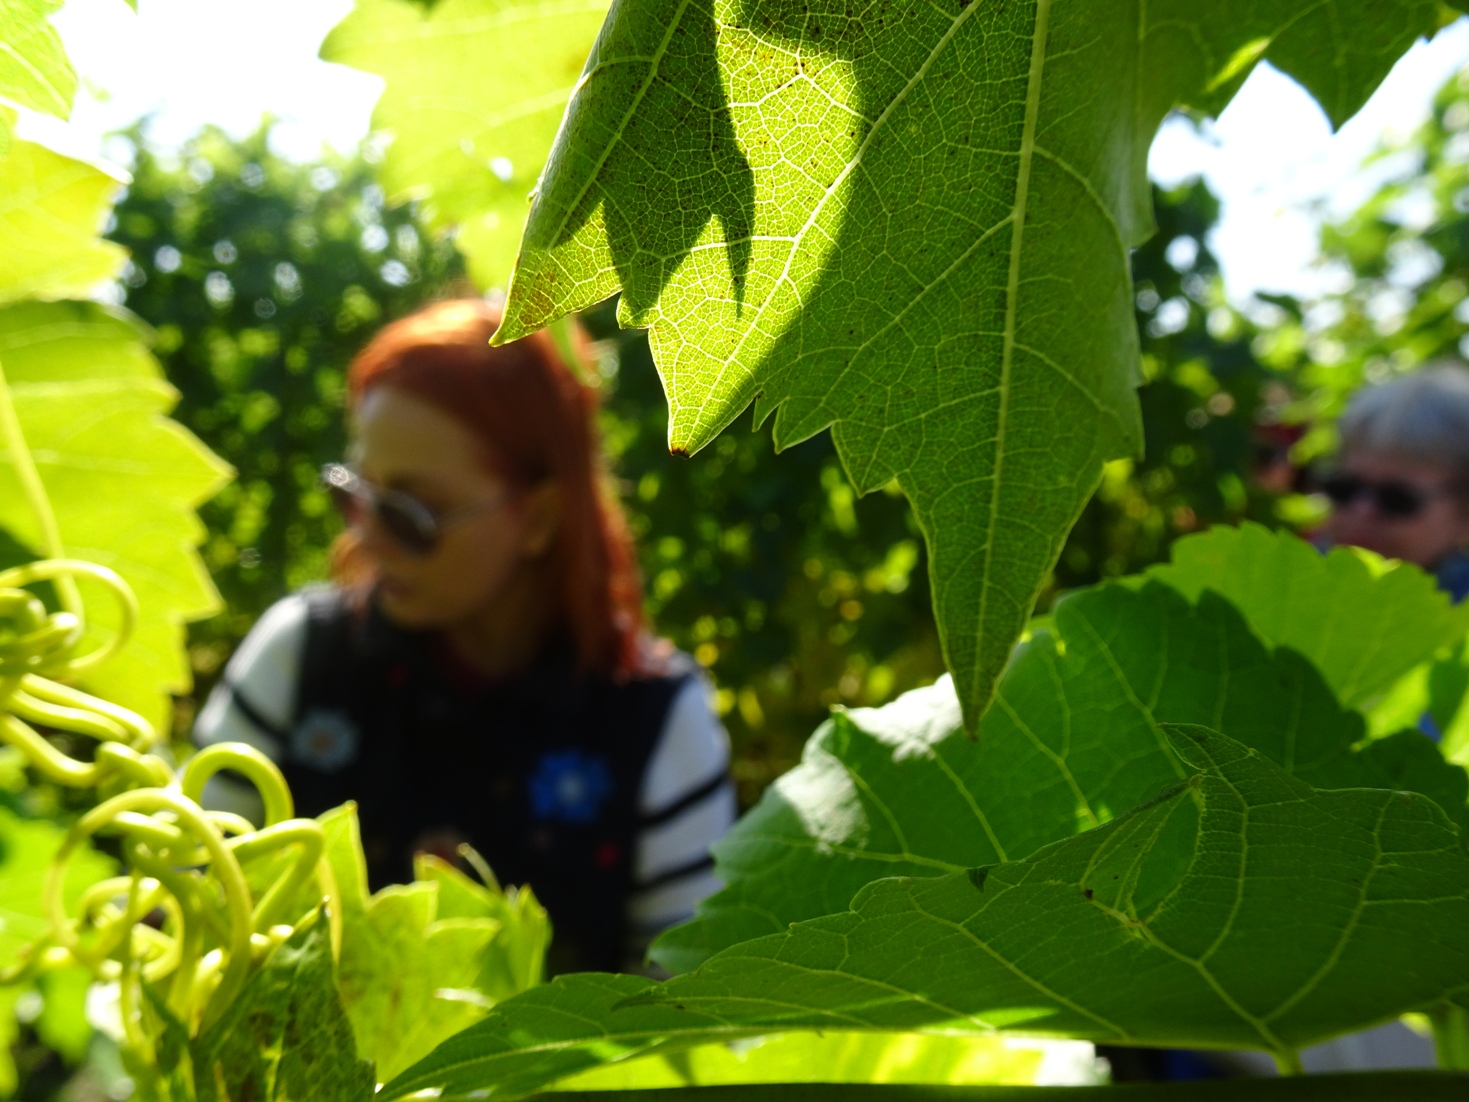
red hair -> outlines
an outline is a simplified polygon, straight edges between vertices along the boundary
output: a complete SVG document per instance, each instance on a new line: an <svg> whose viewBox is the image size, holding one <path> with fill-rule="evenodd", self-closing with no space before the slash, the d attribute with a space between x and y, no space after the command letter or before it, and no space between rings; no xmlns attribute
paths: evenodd
<svg viewBox="0 0 1469 1102"><path fill-rule="evenodd" d="M514 489L529 490L551 480L560 491L562 514L551 562L561 621L573 639L582 670L620 677L638 672L644 664L642 594L633 547L624 516L606 473L595 423L598 393L572 375L547 333L539 332L498 348L488 343L500 322L499 310L476 298L436 303L382 329L353 361L348 372L348 399L353 409L373 387L390 386L432 404L467 426L483 441L489 466ZM351 546L344 542L334 558L350 571Z"/></svg>

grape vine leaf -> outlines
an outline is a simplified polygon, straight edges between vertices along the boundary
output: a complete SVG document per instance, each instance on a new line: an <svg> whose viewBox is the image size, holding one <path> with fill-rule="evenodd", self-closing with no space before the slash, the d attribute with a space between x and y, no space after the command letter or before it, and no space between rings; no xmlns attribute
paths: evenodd
<svg viewBox="0 0 1469 1102"><path fill-rule="evenodd" d="M196 1099L201 1102L248 1098L268 1102L309 1099L313 1102L369 1102L374 1096L375 1082L371 1064L357 1057L351 1028L337 993L330 942L325 921L307 920L269 956L222 1015L190 1044Z"/></svg>
<svg viewBox="0 0 1469 1102"><path fill-rule="evenodd" d="M1429 712L1440 726L1442 753L1450 761L1469 768L1469 642L1441 657L1429 666L1426 677Z"/></svg>
<svg viewBox="0 0 1469 1102"><path fill-rule="evenodd" d="M70 114L77 81L58 33L48 18L62 7L61 0L0 0L0 106L21 107L66 119ZM0 156L9 145L11 130L5 111L0 110Z"/></svg>
<svg viewBox="0 0 1469 1102"><path fill-rule="evenodd" d="M384 1100L439 1086L448 1094L483 1088L496 1098L517 1095L598 1063L765 1029L965 1029L1192 1048L1249 1047L1281 1054L1445 1000L1469 1001L1469 946L1450 934L1469 922L1469 859L1458 831L1435 802L1421 795L1368 789L1319 791L1286 774L1262 755L1203 727L1165 727L1186 777L1148 802L1091 831L1057 842L1025 859L932 878L879 879L859 892L849 911L795 924L787 932L736 945L692 973L658 985L628 977L576 976L509 1001L383 1089Z"/></svg>
<svg viewBox="0 0 1469 1102"><path fill-rule="evenodd" d="M145 346L146 332L132 316L93 302L21 302L0 308L0 357L27 443L53 507L67 554L114 568L136 592L141 612L133 640L111 661L87 677L86 688L137 711L167 733L171 714L169 693L186 691L192 680L184 648L183 622L217 611L220 600L196 550L205 533L193 509L222 485L231 472L190 433L166 417L178 396ZM0 453L0 526L33 550L41 546L40 534L7 455ZM116 628L118 613L110 596L83 583L92 646Z"/></svg>
<svg viewBox="0 0 1469 1102"><path fill-rule="evenodd" d="M549 917L529 886L503 888L497 885L492 888L477 883L452 866L430 855L418 855L415 859L415 880L436 885L438 892L437 915L439 920L462 919L492 920L498 927L494 940L480 956L480 968L471 985L491 1002L503 1000L544 981L546 953L552 937Z"/></svg>
<svg viewBox="0 0 1469 1102"><path fill-rule="evenodd" d="M763 1083L871 1083L1005 1085L1078 1085L1099 1082L1094 1049L1086 1044L1001 1037L949 1037L904 1033L825 1033L789 1033L761 1038L747 1046L706 1045L671 1053L615 1062L556 1083L557 1091L623 1090Z"/></svg>
<svg viewBox="0 0 1469 1102"><path fill-rule="evenodd" d="M1065 536L1109 460L1141 449L1128 250L1152 232L1145 156L1159 122L1178 102L1215 111L1262 56L1312 89L1335 122L1352 114L1414 39L1436 29L1437 0L1341 0L1330 5L1168 0L1141 5L1045 0L998 4L924 0L629 0L615 5L587 63L534 199L498 340L512 339L620 291L622 324L647 327L670 404L670 446L679 453L700 449L754 400L757 422L774 411L776 444L784 448L828 427L859 492L898 479L927 538L937 622L968 724L976 724Z"/></svg>
<svg viewBox="0 0 1469 1102"><path fill-rule="evenodd" d="M1096 826L1180 778L1184 766L1164 748L1162 723L1202 723L1265 754L1288 772L1319 788L1408 788L1431 796L1455 819L1469 825L1469 775L1445 762L1429 738L1413 730L1364 745L1364 719L1340 706L1318 672L1296 653L1264 646L1235 608L1210 590L1191 602L1167 585L1151 580L1138 587L1113 582L1071 595L1058 604L1052 626L1020 645L973 740L961 728L957 698L948 680L907 694L883 708L838 711L807 744L801 766L779 779L715 849L718 874L726 886L700 905L695 919L662 935L651 956L670 971L685 972L731 944L782 930L788 923L838 911L868 882L886 876L931 876L1028 856L1045 844Z"/></svg>
<svg viewBox="0 0 1469 1102"><path fill-rule="evenodd" d="M481 957L499 932L499 923L487 918L438 919L436 912L438 885L415 883L389 886L374 895L359 918L344 925L339 982L360 1052L374 1060L380 1077L387 1080L431 1051L438 1043L483 1017L489 1000L474 989Z"/></svg>
<svg viewBox="0 0 1469 1102"><path fill-rule="evenodd" d="M342 932L337 985L360 1055L373 1061L379 1079L388 1079L427 1054L440 1042L482 1018L490 1005L541 981L541 964L550 932L545 913L529 892L497 893L477 885L451 866L430 857L419 856L414 883L388 886L370 896L355 806L347 804L320 817L327 840L326 858L332 866L338 894L332 905L340 908Z"/></svg>
<svg viewBox="0 0 1469 1102"><path fill-rule="evenodd" d="M320 56L382 77L386 85L373 114L373 126L394 136L377 174L390 202L419 198L429 223L436 230L456 229L456 245L467 258L470 276L482 288L507 286L528 209L528 196L547 157L565 107L608 6L608 0L441 0L433 5L401 0L358 0L352 12L325 38Z"/></svg>
<svg viewBox="0 0 1469 1102"><path fill-rule="evenodd" d="M1358 549L1338 548L1324 554L1289 532L1273 532L1249 522L1237 528L1223 526L1179 540L1172 548L1170 562L1147 572L1193 599L1206 588L1222 595L1241 611L1256 633L1271 646L1287 646L1311 660L1345 705L1359 707L1374 701L1411 670L1433 658L1442 647L1462 641L1469 628L1469 605L1455 606L1431 576L1410 564L1384 561Z"/></svg>
<svg viewBox="0 0 1469 1102"><path fill-rule="evenodd" d="M88 294L100 283L112 277L127 259L125 249L98 238L122 181L105 170L31 142L15 140L0 161L0 303L32 297L54 299Z"/></svg>

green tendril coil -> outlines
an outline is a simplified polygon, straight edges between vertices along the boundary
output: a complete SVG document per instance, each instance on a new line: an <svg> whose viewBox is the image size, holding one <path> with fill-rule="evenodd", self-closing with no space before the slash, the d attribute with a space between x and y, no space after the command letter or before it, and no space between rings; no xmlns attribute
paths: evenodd
<svg viewBox="0 0 1469 1102"><path fill-rule="evenodd" d="M54 968L82 965L101 982L117 983L126 1045L145 1067L155 1067L144 984L192 1034L220 1018L258 963L290 934L291 924L324 900L335 948L341 944L335 880L324 857L325 837L317 821L295 818L291 793L276 765L248 744L222 743L198 751L179 769L157 751L158 735L142 717L70 685L125 646L136 619L136 601L124 581L107 568L75 560L51 559L0 572L0 740L16 748L40 777L63 786L94 790L98 803L72 826L49 867L42 895L49 931L0 982L12 982ZM77 654L86 626L78 614L50 611L27 587L43 581L71 585L80 577L102 584L121 608L121 626L112 638L87 654ZM128 873L85 887L68 910L66 884L70 857L94 835L117 838ZM241 776L258 790L266 812L260 829L239 815L202 807L205 785L222 770ZM96 745L90 757L76 756L54 741L60 735ZM271 872L262 887L261 869Z"/></svg>

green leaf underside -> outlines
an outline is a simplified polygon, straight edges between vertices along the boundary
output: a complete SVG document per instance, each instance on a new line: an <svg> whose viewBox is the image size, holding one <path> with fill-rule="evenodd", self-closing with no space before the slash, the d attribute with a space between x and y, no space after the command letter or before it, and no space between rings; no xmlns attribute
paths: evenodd
<svg viewBox="0 0 1469 1102"><path fill-rule="evenodd" d="M1053 631L1040 632L1019 647L974 740L960 728L957 702L947 681L907 694L888 707L837 713L807 745L802 765L778 781L716 848L719 876L727 886L702 904L694 921L667 932L653 947L656 961L679 973L738 941L780 931L790 922L840 911L867 882L886 876L932 876L1025 857L1048 843L1087 830L1136 805L1185 774L1160 733L1160 723L1205 724L1259 751L1315 788L1407 788L1426 793L1463 822L1469 780L1462 769L1446 764L1429 738L1411 731L1352 750L1366 736L1363 718L1340 707L1314 668L1291 650L1265 648L1231 605L1210 591L1193 603L1155 580L1137 588L1112 583L1065 598L1057 607Z"/></svg>
<svg viewBox="0 0 1469 1102"><path fill-rule="evenodd" d="M1001 1037L945 1037L919 1034L833 1033L792 1033L763 1038L745 1046L708 1045L666 1054L608 1064L555 1084L558 1091L653 1089L673 1087L763 1083L841 1083L1034 1084L1044 1056L1041 1043ZM1078 1064L1095 1060L1089 1045L1065 1054Z"/></svg>
<svg viewBox="0 0 1469 1102"><path fill-rule="evenodd" d="M49 22L49 16L61 8L61 0L0 0L0 106L23 107L64 119L69 116L77 82L59 35ZM0 108L0 155L9 143L10 124L5 110Z"/></svg>
<svg viewBox="0 0 1469 1102"><path fill-rule="evenodd" d="M457 228L456 244L468 259L470 274L479 287L504 287L508 283L529 206L528 197L546 157L588 51L607 11L607 0L446 0L430 5L401 0L359 0L352 12L326 37L321 57L381 76L387 84L373 114L373 126L394 136L377 175L391 201L419 197L433 229Z"/></svg>
<svg viewBox="0 0 1469 1102"><path fill-rule="evenodd" d="M1435 802L1417 794L1360 789L1325 792L1312 789L1246 747L1200 727L1164 729L1187 777L1153 800L1095 830L1055 843L1026 859L931 879L882 879L862 889L849 911L793 925L788 932L742 943L713 958L696 972L659 985L631 977L576 975L509 1001L384 1089L385 1099L440 1085L448 1093L490 1087L492 1097L517 1095L594 1064L655 1050L779 1028L997 1030L1129 1044L1258 1048L1283 1053L1414 1009L1469 996L1469 949L1456 934L1469 919L1469 861L1457 831Z"/></svg>
<svg viewBox="0 0 1469 1102"><path fill-rule="evenodd" d="M1224 596L1243 614L1254 631L1271 646L1287 646L1311 660L1344 704L1357 708L1375 699L1416 666L1431 659L1439 648L1462 639L1469 626L1469 606L1455 606L1431 576L1405 563L1386 564L1354 549L1336 549L1325 555L1288 532L1272 533L1259 525L1247 524L1237 529L1222 527L1180 540L1172 549L1171 562L1147 572L1194 599L1206 588Z"/></svg>
<svg viewBox="0 0 1469 1102"><path fill-rule="evenodd" d="M1416 36L1434 30L1437 3L1421 0L1098 4L1064 0L999 3L628 0L612 10L567 114L533 205L500 336L508 340L620 291L623 324L647 326L670 402L670 446L699 449L755 399L757 420L776 410L776 444L786 447L829 426L850 476L862 492L898 478L928 539L936 615L968 723L975 724L1065 536L1108 461L1141 448L1128 250L1150 233L1145 157L1157 125L1176 102L1217 109L1261 53L1312 89L1336 121L1351 115Z"/></svg>
<svg viewBox="0 0 1469 1102"><path fill-rule="evenodd" d="M438 1043L483 1017L485 1009L473 1002L440 997L439 990L473 991L480 957L500 927L490 919L436 919L437 885L417 883L386 888L372 899L364 914L344 930L340 983L362 1053L375 1059L381 1079L390 1078L430 1052Z"/></svg>
<svg viewBox="0 0 1469 1102"><path fill-rule="evenodd" d="M217 611L219 598L195 549L206 534L193 509L220 488L230 472L194 436L166 416L178 397L143 344L143 333L131 317L95 303L29 303L0 307L0 356L27 442L56 515L66 554L114 568L139 598L140 614L133 639L119 655L88 677L87 688L139 712L166 732L171 708L168 693L186 691L192 680L183 645L183 622ZM0 526L34 549L41 546L39 531L7 457L0 452ZM83 582L89 626L88 649L109 635L119 620L115 603L105 591Z"/></svg>
<svg viewBox="0 0 1469 1102"><path fill-rule="evenodd" d="M98 237L121 181L96 167L30 142L13 141L0 161L0 303L29 297L56 298L87 295L100 283L112 277L127 259L125 250Z"/></svg>
<svg viewBox="0 0 1469 1102"><path fill-rule="evenodd" d="M330 942L324 921L307 921L269 956L221 1018L189 1045L198 1102L217 1102L222 1099L257 1099L263 1102L309 1099L313 1102L365 1102L373 1097L375 1084L371 1064L356 1057L351 1029L335 988Z"/></svg>
<svg viewBox="0 0 1469 1102"><path fill-rule="evenodd" d="M356 810L349 803L320 817L327 838L326 859L331 864L339 893L334 905L342 909L342 938L336 981L360 1056L373 1061L378 1079L387 1080L430 1052L439 1043L482 1018L491 1003L511 996L541 980L540 966L548 933L545 915L529 892L511 897L485 889L443 862L420 856L413 884L389 886L369 896ZM319 899L308 884L296 905L298 912L315 906Z"/></svg>
<svg viewBox="0 0 1469 1102"><path fill-rule="evenodd" d="M551 939L551 928L547 914L529 887L490 890L434 856L419 854L414 861L416 880L436 886L438 891L437 914L439 920L467 919L491 921L497 928L495 936L478 958L479 969L469 985L489 1000L498 1002L544 981L545 955Z"/></svg>

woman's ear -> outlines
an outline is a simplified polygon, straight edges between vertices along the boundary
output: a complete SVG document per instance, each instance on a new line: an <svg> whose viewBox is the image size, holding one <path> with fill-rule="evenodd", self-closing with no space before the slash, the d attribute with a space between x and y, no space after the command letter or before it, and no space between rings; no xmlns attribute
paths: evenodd
<svg viewBox="0 0 1469 1102"><path fill-rule="evenodd" d="M523 523L521 543L521 553L528 558L540 558L554 545L562 523L563 506L561 490L555 481L549 480L525 494L521 504Z"/></svg>

